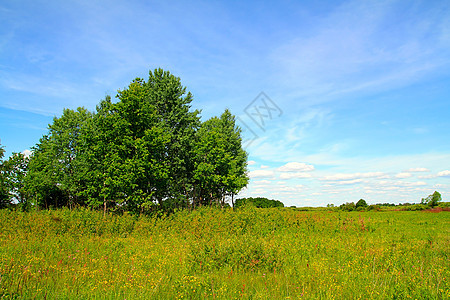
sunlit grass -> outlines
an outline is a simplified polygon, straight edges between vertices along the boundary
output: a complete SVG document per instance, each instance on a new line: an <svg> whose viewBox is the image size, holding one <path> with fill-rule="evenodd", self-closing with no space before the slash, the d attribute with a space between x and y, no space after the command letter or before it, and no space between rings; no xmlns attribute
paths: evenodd
<svg viewBox="0 0 450 300"><path fill-rule="evenodd" d="M31 299L55 298L80 299L261 299L409 299L450 299L450 213L400 212L307 212L288 209L265 209L247 208L234 211L205 208L191 212L183 211L161 218L136 218L128 215L103 217L101 213L85 210L72 211L66 210L23 213L0 210L0 298Z"/></svg>

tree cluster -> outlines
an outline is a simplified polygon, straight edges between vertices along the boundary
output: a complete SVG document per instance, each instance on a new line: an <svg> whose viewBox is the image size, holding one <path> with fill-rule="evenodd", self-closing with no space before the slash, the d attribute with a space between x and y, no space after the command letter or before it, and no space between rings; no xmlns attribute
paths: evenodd
<svg viewBox="0 0 450 300"><path fill-rule="evenodd" d="M34 148L29 160L19 155L13 156L14 172L21 173L20 177L10 173L10 186L1 191L0 197L7 197L3 201L7 202L14 198L19 202L43 208L85 206L106 209L122 209L139 213L160 209L171 209L179 207L193 207L218 203L223 205L227 198L234 196L248 183L247 168L247 154L242 148L241 130L235 123L235 117L227 110L220 116L201 122L198 110L191 111L192 94L182 86L179 77L157 68L154 72L150 71L148 81L138 78L123 90L119 90L115 102L108 96L98 104L95 113L84 108L64 109L62 116L54 119L48 131ZM2 179L8 177L2 169Z"/></svg>
<svg viewBox="0 0 450 300"><path fill-rule="evenodd" d="M359 199L356 204L353 202L348 202L340 205L339 208L344 211L365 210L364 209L368 208L368 204L367 203L364 199Z"/></svg>
<svg viewBox="0 0 450 300"><path fill-rule="evenodd" d="M252 198L254 197L248 197L250 198L243 198L237 199L235 203L235 207L241 207L239 206L249 205L249 204L259 208L284 207L284 205L281 201L277 200L271 200L267 198L261 197Z"/></svg>

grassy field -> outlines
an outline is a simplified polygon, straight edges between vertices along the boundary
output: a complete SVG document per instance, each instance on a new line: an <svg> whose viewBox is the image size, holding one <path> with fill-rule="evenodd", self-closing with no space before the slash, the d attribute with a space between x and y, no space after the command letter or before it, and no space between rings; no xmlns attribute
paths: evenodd
<svg viewBox="0 0 450 300"><path fill-rule="evenodd" d="M136 219L128 215L103 217L101 213L87 210L66 210L31 212L0 210L0 299L249 299L450 299L450 212L435 213L404 211L375 212L301 211L290 209L259 209L246 207L240 210L205 208L191 212L181 211L165 217Z"/></svg>

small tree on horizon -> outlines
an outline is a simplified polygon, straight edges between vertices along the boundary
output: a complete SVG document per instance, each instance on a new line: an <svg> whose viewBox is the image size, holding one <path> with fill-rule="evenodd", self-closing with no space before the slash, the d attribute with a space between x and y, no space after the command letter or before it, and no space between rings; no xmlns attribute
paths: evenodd
<svg viewBox="0 0 450 300"><path fill-rule="evenodd" d="M425 198L422 198L421 203L427 205L431 207L437 206L439 202L443 201L442 200L441 194L439 192L435 191L434 193Z"/></svg>
<svg viewBox="0 0 450 300"><path fill-rule="evenodd" d="M356 208L362 207L363 208L364 208L368 206L367 202L363 199L360 199L356 204Z"/></svg>

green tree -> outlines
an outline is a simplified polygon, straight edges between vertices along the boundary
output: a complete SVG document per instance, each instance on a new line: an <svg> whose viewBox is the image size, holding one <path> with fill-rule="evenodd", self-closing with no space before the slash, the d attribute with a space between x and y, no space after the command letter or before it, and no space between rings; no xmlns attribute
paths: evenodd
<svg viewBox="0 0 450 300"><path fill-rule="evenodd" d="M367 203L364 199L360 199L356 204L355 207L356 205L356 209L360 208L358 207L365 208L369 205Z"/></svg>
<svg viewBox="0 0 450 300"><path fill-rule="evenodd" d="M169 188L169 182L170 166L167 154L168 145L171 141L169 133L165 129L164 123L160 121L155 105L150 100L148 87L142 79L135 79L126 90L120 91L117 97L121 100L113 106L113 114L116 118L115 123L117 132L114 145L117 149L113 154L112 160L119 173L121 181L118 186L126 193L126 203L130 210L143 212L145 208L156 202L161 206L163 200L161 193ZM115 161L116 157L121 159Z"/></svg>
<svg viewBox="0 0 450 300"><path fill-rule="evenodd" d="M441 194L439 192L435 191L434 193L425 198L422 198L421 204L423 204L427 205L431 207L434 207L438 205L442 200Z"/></svg>
<svg viewBox="0 0 450 300"><path fill-rule="evenodd" d="M49 130L48 134L41 138L39 142L33 149L33 154L30 159L28 172L25 181L25 189L30 196L35 204L46 207L53 206L57 207L64 206L72 207L75 205L85 205L84 200L81 196L85 186L85 178L82 176L86 173L89 163L83 155L86 146L83 142L82 135L82 129L85 123L92 119L92 114L84 108L78 108L76 111L65 108L60 118L54 118L53 123L49 125Z"/></svg>
<svg viewBox="0 0 450 300"><path fill-rule="evenodd" d="M119 205L136 212L142 212L156 206L161 208L173 205L184 205L189 197L191 188L193 163L191 153L195 132L200 123L197 111L190 112L192 97L181 84L179 77L157 68L154 72L150 71L148 81L137 78L125 89L117 93L118 102L113 103L108 96L97 108L93 128L88 135L90 145L87 157L92 161L95 171L91 172L87 194L93 207L102 202L105 210L108 205Z"/></svg>
<svg viewBox="0 0 450 300"><path fill-rule="evenodd" d="M25 194L24 181L27 172L28 162L28 158L21 153L13 153L11 157L5 162L7 172L6 175L7 179L6 183L8 188L10 200L15 199L18 203L22 205L26 205L26 201L27 199Z"/></svg>
<svg viewBox="0 0 450 300"><path fill-rule="evenodd" d="M90 163L89 172L86 173L86 187L83 193L87 200L87 204L93 208L97 208L102 207L106 214L107 208L121 203L121 199L125 199L125 183L123 183L121 178L122 172L120 164L121 160L120 154L121 148L117 145L121 144L122 137L121 128L121 121L116 112L110 96L108 96L97 105L96 113L93 118L93 121L86 123L83 129L83 136L86 147L84 151L84 156Z"/></svg>
<svg viewBox="0 0 450 300"><path fill-rule="evenodd" d="M51 149L48 135L44 135L40 140L39 143L32 147L32 154L28 166L28 171L24 181L24 188L26 192L28 202L37 207L43 207L48 208L51 206L58 207L62 206L62 199L59 197L60 191L57 185L56 177L53 171L53 159L47 154L51 153Z"/></svg>
<svg viewBox="0 0 450 300"><path fill-rule="evenodd" d="M191 94L184 97L185 89L181 86L179 78L159 69L150 74L148 82L137 77L126 89L119 91L117 97L119 101L114 104L108 96L98 107L90 142L91 146L88 157L95 163L95 174L91 179L88 191L90 198L94 200L96 195L103 200L104 209L108 203L115 203L135 212L142 212L156 205L163 207L165 202L179 195L187 183L189 166L187 162L189 145L193 141L190 137L194 132L196 121L196 113L190 113L188 104L191 100Z"/></svg>
<svg viewBox="0 0 450 300"><path fill-rule="evenodd" d="M204 122L201 126L197 133L196 142L194 153L195 164L194 175L195 196L193 200L195 205L200 204L210 204L217 202L224 205L226 196L234 197L248 183L247 168L247 154L242 148L241 129L235 125L235 117L227 110L219 117L214 117Z"/></svg>
<svg viewBox="0 0 450 300"><path fill-rule="evenodd" d="M167 204L170 200L181 202L175 205L185 205L192 192L192 175L194 168L194 164L192 152L195 140L195 134L201 123L199 117L200 111L197 110L191 111L191 104L193 97L191 93L186 91L186 87L182 86L180 79L169 72L161 69L155 69L154 72L149 72L149 78L147 82L143 84L146 95L146 100L156 108L156 116L159 126L163 128L165 135L169 138L169 143L164 143L163 156L168 172L168 181L165 187L157 190L154 195L157 199L158 203L162 204L163 198Z"/></svg>

